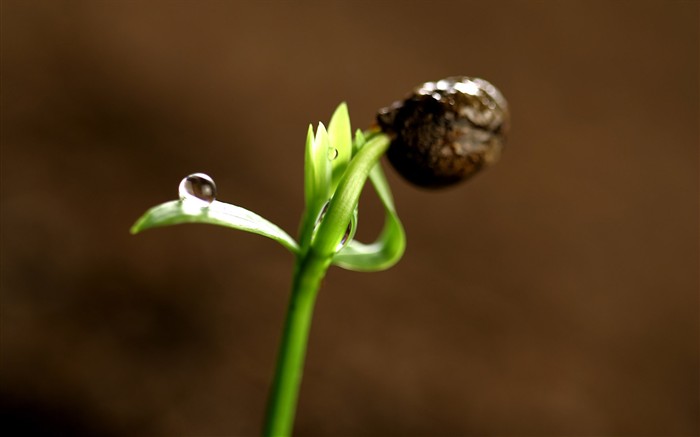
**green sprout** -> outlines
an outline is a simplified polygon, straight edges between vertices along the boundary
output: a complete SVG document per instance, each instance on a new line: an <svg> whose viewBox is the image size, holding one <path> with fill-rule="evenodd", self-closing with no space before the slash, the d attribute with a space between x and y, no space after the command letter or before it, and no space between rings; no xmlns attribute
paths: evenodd
<svg viewBox="0 0 700 437"><path fill-rule="evenodd" d="M305 206L297 240L266 219L244 208L216 200L216 186L209 177L201 173L190 175L180 183L180 198L149 209L131 228L132 235L147 229L186 223L203 223L233 228L265 236L276 241L292 253L296 259L291 294L263 430L264 436L290 436L292 431L314 305L323 277L332 265L350 270L370 272L388 269L399 261L405 250L406 240L404 230L395 208L391 191L378 160L389 150L389 159L410 182L430 187L443 186L468 177L497 158L507 126L507 106L497 90L485 80L458 77L422 84L407 100L380 111L378 118L379 126L364 132L357 130L353 138L347 105L342 102L335 111L326 129L321 122L315 132L309 125L305 150ZM384 225L375 243L365 244L355 240L360 195L368 177L385 209ZM477 117L493 111L487 125ZM410 157L410 161L395 162L402 153ZM436 119L450 122L435 124Z"/></svg>
<svg viewBox="0 0 700 437"><path fill-rule="evenodd" d="M389 268L399 260L405 249L405 233L395 210L391 192L378 161L391 143L387 135L375 131L364 134L358 130L352 139L349 115L346 104L342 104L335 110L327 129L320 123L315 134L311 125L307 134L305 160L305 208L298 242L276 225L254 213L238 206L214 200L209 204L197 198L170 201L150 209L130 228L133 234L152 228L185 223L204 223L229 227L265 236L277 241L296 256L292 293L265 425L265 435L282 436L291 433L314 303L322 280L331 264L357 271L377 271ZM354 235L359 197L368 176L372 182L386 210L385 225L376 242L363 245L347 234L349 227Z"/></svg>

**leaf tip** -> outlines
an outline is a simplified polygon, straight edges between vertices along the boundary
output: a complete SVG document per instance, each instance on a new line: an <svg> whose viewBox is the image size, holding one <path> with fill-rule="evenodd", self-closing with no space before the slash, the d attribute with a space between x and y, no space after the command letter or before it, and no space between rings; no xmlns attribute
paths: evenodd
<svg viewBox="0 0 700 437"><path fill-rule="evenodd" d="M339 104L331 118L332 119L338 116L344 115L347 118L349 118L349 112L347 102L344 101Z"/></svg>
<svg viewBox="0 0 700 437"><path fill-rule="evenodd" d="M133 224L129 230L130 235L135 235L139 233L143 230L143 218L144 217L140 218Z"/></svg>

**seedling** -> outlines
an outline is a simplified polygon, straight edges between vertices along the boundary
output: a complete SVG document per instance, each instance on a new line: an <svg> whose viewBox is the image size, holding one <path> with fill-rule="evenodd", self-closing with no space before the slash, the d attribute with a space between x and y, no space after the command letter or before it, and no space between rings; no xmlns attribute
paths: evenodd
<svg viewBox="0 0 700 437"><path fill-rule="evenodd" d="M391 267L401 258L405 248L405 233L396 211L390 189L378 161L387 152L389 160L402 176L416 185L433 188L447 186L468 178L498 159L505 139L509 116L506 101L495 87L481 78L453 77L419 86L405 99L379 111L377 125L365 131L356 131L353 137L346 103L340 104L332 116L327 130L320 122L315 133L309 125L305 151L305 206L297 240L273 223L246 209L216 200L216 185L206 174L196 173L184 178L179 187L179 199L150 208L130 229L133 234L152 228L185 223L204 223L228 227L262 235L275 240L292 253L296 259L291 294L263 431L265 436L289 436L292 431L314 303L323 278L331 265L355 271L379 271ZM385 209L385 225L374 243L364 244L354 239L357 226L359 196L368 177L371 181Z"/></svg>

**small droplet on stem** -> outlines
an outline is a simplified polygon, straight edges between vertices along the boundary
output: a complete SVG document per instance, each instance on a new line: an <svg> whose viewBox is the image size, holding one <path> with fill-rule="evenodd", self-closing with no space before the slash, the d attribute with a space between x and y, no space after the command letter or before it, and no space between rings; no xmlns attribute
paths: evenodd
<svg viewBox="0 0 700 437"><path fill-rule="evenodd" d="M355 223L355 219L352 219L348 224L343 236L341 240L336 248L336 252L340 251L344 247L346 246L349 241L353 231ZM328 209L330 204L330 199L324 205L315 223L314 234L318 228L323 220Z"/></svg>
<svg viewBox="0 0 700 437"><path fill-rule="evenodd" d="M349 241L353 228L353 221L351 221L348 225L342 239L341 240L336 249L336 251L340 251Z"/></svg>
<svg viewBox="0 0 700 437"><path fill-rule="evenodd" d="M207 207L216 199L216 185L211 177L203 173L194 173L182 179L179 186L179 196L181 201L186 202L190 205L198 206L202 208Z"/></svg>

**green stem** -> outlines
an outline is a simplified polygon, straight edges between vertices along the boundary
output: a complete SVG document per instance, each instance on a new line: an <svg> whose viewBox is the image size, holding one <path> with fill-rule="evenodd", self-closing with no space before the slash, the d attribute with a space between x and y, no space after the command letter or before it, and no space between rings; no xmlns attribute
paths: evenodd
<svg viewBox="0 0 700 437"><path fill-rule="evenodd" d="M292 433L298 395L302 377L305 355L315 300L322 280L332 261L335 250L343 235L350 220L369 172L377 163L389 145L389 138L382 134L373 136L350 162L344 175L340 182L314 240L307 249L298 255L290 300L280 347L276 370L265 420L263 435L267 437L287 437Z"/></svg>
<svg viewBox="0 0 700 437"><path fill-rule="evenodd" d="M309 251L303 258L299 258L295 271L292 291L285 323L277 365L267 412L263 436L278 437L291 435L302 376L308 338L315 301L322 280L330 263L330 259L316 256L313 251Z"/></svg>

